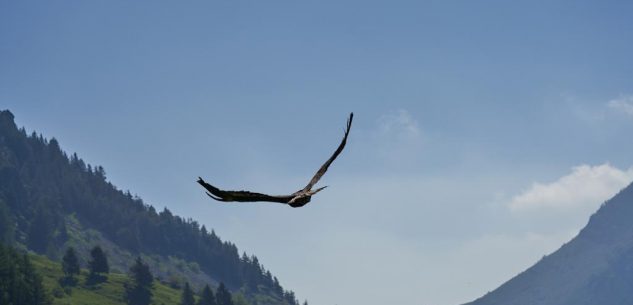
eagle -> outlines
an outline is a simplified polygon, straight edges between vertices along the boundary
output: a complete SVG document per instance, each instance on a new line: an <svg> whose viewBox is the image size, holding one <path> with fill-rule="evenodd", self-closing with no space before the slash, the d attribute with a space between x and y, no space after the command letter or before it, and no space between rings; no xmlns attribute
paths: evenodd
<svg viewBox="0 0 633 305"><path fill-rule="evenodd" d="M320 168L305 187L289 195L271 195L247 191L232 191L222 190L206 182L200 176L197 181L200 185L206 189L206 194L213 199L224 202L273 202L286 204L294 208L302 207L311 201L311 197L328 186L325 186L312 190L314 186L326 172L332 163L344 149L350 131L354 113L350 113L347 123L343 138L337 149L331 156Z"/></svg>

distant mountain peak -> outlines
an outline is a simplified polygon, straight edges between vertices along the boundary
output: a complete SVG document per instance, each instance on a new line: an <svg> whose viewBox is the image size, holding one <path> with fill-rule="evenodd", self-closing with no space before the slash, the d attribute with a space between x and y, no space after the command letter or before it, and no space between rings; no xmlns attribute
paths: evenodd
<svg viewBox="0 0 633 305"><path fill-rule="evenodd" d="M610 305L633 304L633 185L632 183L602 205L598 211L591 216L589 222L576 237L551 254L546 256L534 265L484 296L466 305L523 305L527 304L550 305Z"/></svg>

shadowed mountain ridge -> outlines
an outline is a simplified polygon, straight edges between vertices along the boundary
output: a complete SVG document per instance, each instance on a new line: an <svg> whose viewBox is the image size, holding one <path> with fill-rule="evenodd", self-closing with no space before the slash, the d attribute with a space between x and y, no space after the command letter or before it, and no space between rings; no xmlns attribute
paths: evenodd
<svg viewBox="0 0 633 305"><path fill-rule="evenodd" d="M589 222L576 237L551 254L544 257L534 265L486 295L465 305L524 305L528 304L551 305L588 305L593 304L610 305L633 304L633 184L631 184L603 204L598 211L591 216Z"/></svg>

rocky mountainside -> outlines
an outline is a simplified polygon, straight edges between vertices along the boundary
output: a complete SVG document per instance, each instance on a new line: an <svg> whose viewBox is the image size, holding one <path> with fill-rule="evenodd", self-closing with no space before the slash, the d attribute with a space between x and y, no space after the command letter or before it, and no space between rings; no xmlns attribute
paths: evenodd
<svg viewBox="0 0 633 305"><path fill-rule="evenodd" d="M610 305L633 304L633 183L603 204L577 236L554 253L545 257L533 266L505 283L493 291L467 305L596 305Z"/></svg>

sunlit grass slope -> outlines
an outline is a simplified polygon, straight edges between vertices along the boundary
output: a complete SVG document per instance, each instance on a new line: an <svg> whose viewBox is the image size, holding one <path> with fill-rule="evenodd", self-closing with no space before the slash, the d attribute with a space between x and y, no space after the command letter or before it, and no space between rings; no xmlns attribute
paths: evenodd
<svg viewBox="0 0 633 305"><path fill-rule="evenodd" d="M83 269L77 279L76 285L71 287L63 287L58 280L64 276L60 264L52 261L43 256L31 255L33 264L43 278L44 285L53 297L53 305L81 305L88 304L111 305L125 305L124 296L124 283L128 281L127 274L113 273L108 274L107 278L104 282L97 284L90 284L86 283L88 271ZM154 283L152 304L159 305L177 305L180 301L180 291L164 285L156 281Z"/></svg>

